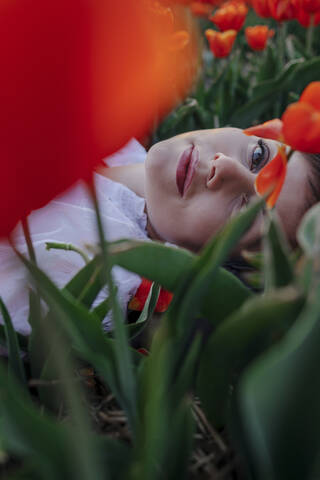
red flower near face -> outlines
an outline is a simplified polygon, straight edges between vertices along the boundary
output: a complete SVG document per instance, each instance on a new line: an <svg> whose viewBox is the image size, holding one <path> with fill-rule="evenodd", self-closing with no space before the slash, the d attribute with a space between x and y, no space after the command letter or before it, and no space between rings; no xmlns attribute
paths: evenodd
<svg viewBox="0 0 320 480"><path fill-rule="evenodd" d="M266 194L269 194L266 200L267 208L273 208L279 196L285 179L287 168L287 158L285 152L285 146L279 147L277 155L259 172L256 178L255 183L255 188L257 193L262 196Z"/></svg>
<svg viewBox="0 0 320 480"><path fill-rule="evenodd" d="M239 31L242 27L245 21L248 10L247 6L242 2L236 2L232 1L224 4L218 9L215 12L209 19L223 32L229 30L234 30Z"/></svg>
<svg viewBox="0 0 320 480"><path fill-rule="evenodd" d="M320 153L320 82L311 82L303 92L298 102L289 105L282 116L282 121L275 119L258 126L247 129L243 132L249 135L255 135L276 140L283 141L292 148L307 153ZM285 146L279 148L277 156L262 169L259 173L256 180L256 192L262 195L267 194L270 189L272 193L268 198L267 203L270 208L274 206L276 200L281 190L285 176L286 163Z"/></svg>
<svg viewBox="0 0 320 480"><path fill-rule="evenodd" d="M209 43L210 48L212 52L217 58L221 58L225 57L229 55L232 49L237 33L235 30L230 30L223 32L218 32L208 28L205 32L206 37Z"/></svg>
<svg viewBox="0 0 320 480"><path fill-rule="evenodd" d="M196 53L192 41L181 51L168 53L171 39L170 24L170 12L160 15L152 0L110 2L102 0L13 0L0 3L0 43L3 47L0 53L1 74L0 79L1 104L0 117L0 149L2 186L0 192L0 237L8 234L20 219L31 211L42 206L79 179L88 180L102 158L119 148L133 135L139 136L152 124L155 114L165 114L191 83L191 75L187 78L185 65L196 64ZM179 28L184 31L183 18L179 19Z"/></svg>
<svg viewBox="0 0 320 480"><path fill-rule="evenodd" d="M271 17L271 12L269 6L268 0L252 0L252 6L256 13L261 17L266 18Z"/></svg>
<svg viewBox="0 0 320 480"><path fill-rule="evenodd" d="M294 149L309 153L320 153L320 82L311 82L303 92L298 102L292 104L288 106L282 117L283 123L283 135L286 143L290 145Z"/></svg>
<svg viewBox="0 0 320 480"><path fill-rule="evenodd" d="M151 288L152 282L142 277L142 281L135 295L128 305L128 308L135 311L142 311L146 301ZM173 294L164 289L161 288L160 292L156 306L155 311L161 313L165 312L168 308L170 304L173 297Z"/></svg>
<svg viewBox="0 0 320 480"><path fill-rule="evenodd" d="M258 136L262 138L265 138L274 140L283 141L282 133L283 123L280 119L274 119L264 123L245 129L244 132L247 135L253 135Z"/></svg>
<svg viewBox="0 0 320 480"><path fill-rule="evenodd" d="M274 30L269 28L264 25L257 25L252 27L247 27L245 30L245 34L247 41L249 45L253 50L257 50L259 51L265 49L268 39L274 35Z"/></svg>
<svg viewBox="0 0 320 480"><path fill-rule="evenodd" d="M291 20L295 18L297 13L297 9L295 5L294 0L268 0L269 8L272 16L275 20L280 21L284 21Z"/></svg>
<svg viewBox="0 0 320 480"><path fill-rule="evenodd" d="M257 135L266 138L283 141L293 149L308 153L320 153L320 82L311 82L303 92L298 102L289 105L282 116L282 121L276 119L261 125L247 129L243 132L249 135Z"/></svg>

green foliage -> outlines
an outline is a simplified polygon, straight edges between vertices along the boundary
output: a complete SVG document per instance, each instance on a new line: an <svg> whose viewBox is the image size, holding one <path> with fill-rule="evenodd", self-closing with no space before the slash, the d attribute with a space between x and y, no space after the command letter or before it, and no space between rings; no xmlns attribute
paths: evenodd
<svg viewBox="0 0 320 480"><path fill-rule="evenodd" d="M26 378L23 363L21 358L19 342L15 331L13 327L11 318L7 309L0 296L0 310L2 314L4 322L4 326L6 339L6 344L8 348L9 373L13 374L25 387L26 385Z"/></svg>
<svg viewBox="0 0 320 480"><path fill-rule="evenodd" d="M281 27L274 21L257 17L251 9L245 25L267 24L277 32L269 42L265 51L259 52L250 50L246 42L243 29L239 32L232 52L228 58L214 58L208 47L206 41L203 56L203 71L193 91L185 101L164 120L153 135L152 143L191 130L229 126L244 128L281 116L288 104L297 100L302 91L311 81L320 80L320 50L313 56L309 53L306 44L306 30L295 21L288 25L284 21ZM314 45L319 41L318 28L315 32ZM207 23L202 26L202 32L207 28L212 28L212 24Z"/></svg>
<svg viewBox="0 0 320 480"><path fill-rule="evenodd" d="M276 480L285 478L296 479L317 479L320 473L319 464L319 414L320 384L314 369L319 361L319 289L316 294L308 303L284 341L265 355L247 371L242 381L239 393L240 407L246 427L245 436L250 454L248 458L256 478L261 479L271 478Z"/></svg>
<svg viewBox="0 0 320 480"><path fill-rule="evenodd" d="M125 340L130 362L120 365L119 339L115 333L107 334L102 330L101 319L110 306L110 298L94 309L92 303L107 281L98 274L103 270L104 260L101 254L95 257L60 291L34 263L20 257L33 277L38 292L31 295L33 333L31 347L39 381L38 390L40 400L48 409L68 411L69 420L64 424L38 409L21 389L13 376L8 384L6 373L0 369L0 413L2 429L1 441L6 451L24 460L30 478L127 478L132 480L186 477L188 461L193 442L194 422L191 411L191 392L195 388L207 416L214 425L228 425L235 441L239 441L247 453L246 461L256 478L284 478L286 471L281 459L288 455L286 432L288 421L291 426L290 446L296 450L299 429L307 429L308 455L296 461L291 478L305 478L316 470L316 425L311 425L318 399L312 399L309 412L306 404L311 394L303 390L302 380L312 375L311 367L317 359L316 336L319 313L319 271L315 265L311 272L312 287L308 300L297 279L302 256L292 257L283 239L281 231L274 216L265 216L265 242L263 255L247 257L258 267L268 286L267 293L254 294L232 274L223 268L223 263L264 206L263 199L235 218L209 242L199 255L193 255L185 250L148 242L125 241L106 244L108 266L118 264L164 285L175 293L173 302L154 337L148 357L141 356L131 349L128 338L147 325L154 310L160 287L154 283L143 311L134 324L122 327L126 330ZM74 370L79 359L92 365L116 397L128 419L131 430L131 444L125 447L120 441L94 434L88 420L82 392L74 381ZM306 215L299 232L300 242L309 258L318 253L317 242L318 208ZM39 304L38 293L48 305L49 313L37 317ZM36 355L44 340L43 336L50 338L50 347ZM293 416L296 408L306 424L300 422L294 427ZM13 359L20 358L13 328L11 332L17 354ZM300 363L305 373L296 381L295 371L300 372ZM285 410L290 395L292 406ZM127 374L132 376L132 383L126 382ZM58 379L58 387L49 383ZM307 337L309 343L302 349Z"/></svg>
<svg viewBox="0 0 320 480"><path fill-rule="evenodd" d="M232 390L236 384L240 374L251 361L274 343L276 339L280 338L295 320L303 304L303 299L295 290L282 290L262 296L257 296L246 302L241 308L224 320L224 321L210 337L202 355L198 375L198 386L197 391L209 418L214 424L221 426L225 424Z"/></svg>

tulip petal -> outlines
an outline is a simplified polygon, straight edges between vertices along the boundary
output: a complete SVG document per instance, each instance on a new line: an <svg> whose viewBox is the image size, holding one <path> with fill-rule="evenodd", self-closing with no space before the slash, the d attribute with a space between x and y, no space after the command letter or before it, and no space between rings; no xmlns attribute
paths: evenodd
<svg viewBox="0 0 320 480"><path fill-rule="evenodd" d="M316 82L311 82L305 89L301 95L299 101L300 102L304 102L312 106L316 109L320 111L320 81L314 81Z"/></svg>
<svg viewBox="0 0 320 480"><path fill-rule="evenodd" d="M210 48L212 52L217 58L221 58L225 57L229 55L231 51L237 34L237 30L229 30L222 32L218 32L208 28L205 32L206 37L209 43Z"/></svg>
<svg viewBox="0 0 320 480"><path fill-rule="evenodd" d="M209 19L223 32L229 30L234 30L239 31L242 27L245 21L248 10L247 6L241 1L235 2L230 1L224 3L221 7L217 9L213 15Z"/></svg>
<svg viewBox="0 0 320 480"><path fill-rule="evenodd" d="M135 295L131 300L128 306L130 310L138 311L142 311L148 296L152 283L152 282L142 277L142 281ZM155 310L157 312L162 313L166 311L172 299L173 294L162 288L161 287Z"/></svg>
<svg viewBox="0 0 320 480"><path fill-rule="evenodd" d="M320 112L307 103L299 101L288 106L282 117L283 123L283 133L286 143L296 150L309 153L320 153Z"/></svg>
<svg viewBox="0 0 320 480"><path fill-rule="evenodd" d="M0 86L1 98L0 121L0 156L2 164L0 198L0 237L7 236L16 224L27 212L41 207L80 179L90 180L92 173L104 157L116 151L132 137L147 134L152 126L186 95L198 70L198 45L196 28L184 8L174 12L152 0L124 0L117 2L102 0L14 0L0 2L0 60L1 67ZM174 28L180 27L175 36Z"/></svg>
<svg viewBox="0 0 320 480"><path fill-rule="evenodd" d="M276 156L260 171L256 178L255 184L255 188L258 195L262 196L268 194L266 201L267 207L269 209L273 208L278 198L282 188L285 179L287 168L287 159L284 146L278 147L278 152Z"/></svg>
<svg viewBox="0 0 320 480"><path fill-rule="evenodd" d="M245 28L245 35L248 43L250 47L254 50L262 50L266 47L268 39L274 35L274 30L270 29L265 25L257 25L249 27Z"/></svg>
<svg viewBox="0 0 320 480"><path fill-rule="evenodd" d="M280 119L276 118L276 119L271 120L259 125L247 128L243 131L245 134L250 136L253 135L272 140L283 141L282 131L283 123Z"/></svg>

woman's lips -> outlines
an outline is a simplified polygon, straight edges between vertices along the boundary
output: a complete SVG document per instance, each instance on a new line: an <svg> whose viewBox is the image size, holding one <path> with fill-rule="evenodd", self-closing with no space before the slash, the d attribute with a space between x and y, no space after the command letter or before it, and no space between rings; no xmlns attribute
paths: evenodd
<svg viewBox="0 0 320 480"><path fill-rule="evenodd" d="M185 150L182 154L178 162L176 173L176 182L179 193L182 198L185 195L192 182L195 173L196 167L199 161L199 153L197 148L193 145Z"/></svg>

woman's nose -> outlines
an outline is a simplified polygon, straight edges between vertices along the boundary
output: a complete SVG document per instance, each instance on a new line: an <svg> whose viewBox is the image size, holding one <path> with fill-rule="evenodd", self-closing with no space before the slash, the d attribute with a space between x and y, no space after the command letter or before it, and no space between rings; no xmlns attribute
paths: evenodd
<svg viewBox="0 0 320 480"><path fill-rule="evenodd" d="M208 189L217 190L222 189L220 188L231 190L235 193L245 193L252 196L255 192L254 186L255 176L252 172L237 159L225 155L221 153L217 153L210 163L206 186Z"/></svg>

